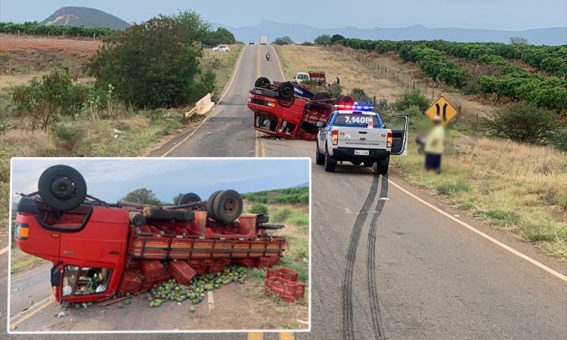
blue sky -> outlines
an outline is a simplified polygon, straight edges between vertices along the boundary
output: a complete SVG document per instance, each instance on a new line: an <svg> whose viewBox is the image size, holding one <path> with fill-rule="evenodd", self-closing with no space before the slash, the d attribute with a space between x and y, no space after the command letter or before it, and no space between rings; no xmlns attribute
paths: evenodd
<svg viewBox="0 0 567 340"><path fill-rule="evenodd" d="M170 202L174 196L180 193L195 192L205 199L214 191L224 189L233 189L242 193L289 187L309 182L309 159L166 159L162 158L102 159L74 158L76 159L37 158L35 159L14 159L12 165L12 193L29 193L37 191L37 182L42 172L51 165L62 164L72 166L80 172L86 180L89 194L111 203L116 202L129 192L142 187L151 189L161 201Z"/></svg>
<svg viewBox="0 0 567 340"><path fill-rule="evenodd" d="M234 26L253 26L264 20L270 20L286 23L303 23L324 28L354 26L364 28L377 27L403 27L419 24L434 28L445 27L479 28L513 30L549 27L567 27L567 1L563 0L369 0L314 0L310 1L298 0L273 1L259 0L218 0L198 1L168 0L164 1L148 0L47 0L0 0L0 20L17 22L43 20L62 6L81 6L97 8L115 15L129 22L138 22L146 20L159 13L170 14L181 10L194 9L210 22Z"/></svg>

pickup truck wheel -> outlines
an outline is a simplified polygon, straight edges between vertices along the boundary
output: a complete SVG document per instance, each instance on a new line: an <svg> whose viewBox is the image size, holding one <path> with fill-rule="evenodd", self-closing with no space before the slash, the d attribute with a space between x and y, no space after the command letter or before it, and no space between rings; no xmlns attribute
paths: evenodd
<svg viewBox="0 0 567 340"><path fill-rule="evenodd" d="M55 165L45 170L41 175L38 182L38 188L39 194L45 203L52 208L62 211L68 211L80 206L86 197L87 191L87 186L83 177L78 171L71 167L64 165Z"/></svg>
<svg viewBox="0 0 567 340"><path fill-rule="evenodd" d="M387 157L385 158L380 160L375 163L374 168L374 172L377 174L383 175L387 175L388 174L389 162L389 157Z"/></svg>
<svg viewBox="0 0 567 340"><path fill-rule="evenodd" d="M326 172L334 172L336 167L336 160L331 158L327 151L324 158L324 168Z"/></svg>
<svg viewBox="0 0 567 340"><path fill-rule="evenodd" d="M259 77L255 82L255 87L265 88L269 86L270 84L271 83L269 79L265 77Z"/></svg>
<svg viewBox="0 0 567 340"><path fill-rule="evenodd" d="M280 97L284 99L291 99L294 95L295 91L294 86L291 82L285 82L281 84L280 85L278 91Z"/></svg>
<svg viewBox="0 0 567 340"><path fill-rule="evenodd" d="M316 151L316 164L319 165L324 165L325 163L325 155L319 152L319 149L318 144L317 142Z"/></svg>

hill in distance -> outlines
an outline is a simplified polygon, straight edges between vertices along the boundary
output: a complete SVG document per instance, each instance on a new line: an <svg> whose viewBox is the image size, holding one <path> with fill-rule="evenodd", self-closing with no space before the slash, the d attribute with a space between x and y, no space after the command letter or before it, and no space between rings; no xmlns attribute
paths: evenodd
<svg viewBox="0 0 567 340"><path fill-rule="evenodd" d="M365 29L355 27L319 28L304 24L289 24L270 21L264 21L255 26L237 27L225 26L220 24L214 25L229 29L235 35L236 39L244 42L257 41L261 35L265 35L272 41L279 37L286 35L291 37L297 43L311 41L318 36L325 34L329 35L340 34L348 38L354 38L380 40L433 40L437 39L460 42L492 42L509 43L511 37L522 37L527 39L529 44L540 45L560 45L567 44L567 27L559 27L523 30L517 31L482 29L454 28L430 28L420 25L398 28L382 28L378 27Z"/></svg>
<svg viewBox="0 0 567 340"><path fill-rule="evenodd" d="M83 7L63 7L55 12L40 23L48 26L49 25L82 26L90 28L96 28L125 29L130 25L127 22L115 16L96 9Z"/></svg>

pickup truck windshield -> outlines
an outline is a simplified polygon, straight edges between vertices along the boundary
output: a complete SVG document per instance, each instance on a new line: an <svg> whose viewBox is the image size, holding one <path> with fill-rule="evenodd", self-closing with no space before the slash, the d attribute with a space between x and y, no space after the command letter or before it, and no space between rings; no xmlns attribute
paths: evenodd
<svg viewBox="0 0 567 340"><path fill-rule="evenodd" d="M371 120L372 122L372 126L376 128L381 128L381 123L376 115L362 114L337 114L333 125L338 126L352 127L361 128L367 128Z"/></svg>

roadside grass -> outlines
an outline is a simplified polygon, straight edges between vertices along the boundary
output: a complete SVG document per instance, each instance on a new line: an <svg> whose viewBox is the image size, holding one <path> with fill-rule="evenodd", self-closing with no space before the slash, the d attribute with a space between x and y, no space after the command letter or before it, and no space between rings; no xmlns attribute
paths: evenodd
<svg viewBox="0 0 567 340"><path fill-rule="evenodd" d="M218 100L225 86L231 77L237 60L244 46L241 44L230 45L230 52L214 52L210 49L205 49L203 55L203 59L202 61L203 65L208 66L214 71L216 77L215 82L214 100Z"/></svg>
<svg viewBox="0 0 567 340"><path fill-rule="evenodd" d="M476 130L476 113L482 116L499 108L475 102L473 97L451 92L450 99L461 105L465 116L449 126L447 148L443 159L441 176L425 172L423 168L423 155L419 155L414 141L418 131L429 128L430 124L422 115L412 115L410 124L412 129L408 138L409 150L407 157L391 157L393 170L413 185L424 188L444 201L500 229L509 231L541 248L548 254L567 261L567 158L565 153L547 147L535 146L482 137ZM368 95L387 99L390 104L408 89L399 79L420 81L419 74L414 72L415 65L401 63L387 56L376 56L379 67L372 66L342 49L296 46L277 46L277 50L287 77L300 70L324 70L330 82L338 75L345 93L356 87L362 87ZM443 89L436 89L437 94Z"/></svg>
<svg viewBox="0 0 567 340"><path fill-rule="evenodd" d="M48 261L41 258L26 254L16 247L11 248L11 274L15 274L23 271L28 270L36 266L48 263Z"/></svg>

